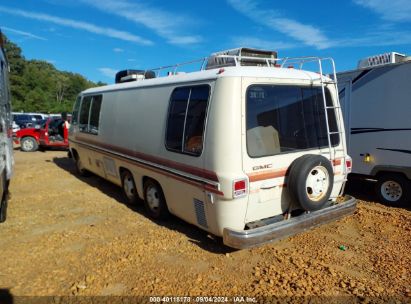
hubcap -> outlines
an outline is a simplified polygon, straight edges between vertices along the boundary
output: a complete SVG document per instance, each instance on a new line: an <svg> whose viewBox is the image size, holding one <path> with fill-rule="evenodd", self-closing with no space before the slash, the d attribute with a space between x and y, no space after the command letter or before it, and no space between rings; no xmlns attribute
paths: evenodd
<svg viewBox="0 0 411 304"><path fill-rule="evenodd" d="M128 198L132 199L134 196L135 191L134 186L134 184L132 179L129 175L125 175L127 176L124 179L124 190Z"/></svg>
<svg viewBox="0 0 411 304"><path fill-rule="evenodd" d="M150 186L147 190L147 198L146 196L147 203L150 209L156 212L160 205L160 196L157 189L154 187Z"/></svg>
<svg viewBox="0 0 411 304"><path fill-rule="evenodd" d="M403 194L403 190L400 184L394 181L387 181L381 184L381 193L384 199L391 202L395 202L399 200L402 196Z"/></svg>
<svg viewBox="0 0 411 304"><path fill-rule="evenodd" d="M315 166L310 172L307 178L306 183L306 192L309 198L314 201L318 201L322 199L326 194L329 187L329 176L328 172L325 167L321 166Z"/></svg>
<svg viewBox="0 0 411 304"><path fill-rule="evenodd" d="M25 150L32 150L34 147L34 145L32 141L30 140L24 140L26 141L22 141L24 142L22 143Z"/></svg>

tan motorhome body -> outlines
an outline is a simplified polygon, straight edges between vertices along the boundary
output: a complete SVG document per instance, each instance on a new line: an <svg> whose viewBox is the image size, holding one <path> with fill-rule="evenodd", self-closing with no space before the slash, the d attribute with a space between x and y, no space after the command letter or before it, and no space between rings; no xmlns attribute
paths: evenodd
<svg viewBox="0 0 411 304"><path fill-rule="evenodd" d="M88 96L102 96L98 132L80 132L78 123L71 124L69 135L70 149L75 158L81 159L81 165L86 169L118 185L122 185L121 175L123 170L131 172L139 197L144 198L144 184L147 179L155 180L162 188L169 212L217 236L223 236L225 230L244 231L246 224L280 215L298 208L290 199L287 189L287 172L294 160L306 154L329 155L329 146L261 157L250 157L247 151L246 92L253 85L271 85L275 86L294 85L308 87L321 85L318 74L299 70L265 67L227 67L223 69L217 69L112 85L86 90L80 94L73 115L74 119L82 100ZM209 86L209 96L206 114L201 154L197 156L170 151L165 143L170 97L176 88L200 86ZM344 147L345 136L340 136L339 144L332 148L334 177L330 199L334 202L346 180L346 151ZM233 183L237 180L246 180L247 188L244 194L234 198ZM340 108L335 108L337 121L344 133ZM327 87L333 99L334 106L338 106L334 86Z"/></svg>

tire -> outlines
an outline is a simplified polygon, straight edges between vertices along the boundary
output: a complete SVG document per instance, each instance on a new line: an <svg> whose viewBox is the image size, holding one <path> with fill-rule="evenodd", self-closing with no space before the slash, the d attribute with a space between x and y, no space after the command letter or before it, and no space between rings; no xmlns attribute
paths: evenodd
<svg viewBox="0 0 411 304"><path fill-rule="evenodd" d="M25 152L34 152L38 150L38 144L35 138L29 136L23 138L20 143L21 145L21 150Z"/></svg>
<svg viewBox="0 0 411 304"><path fill-rule="evenodd" d="M163 192L159 184L153 180L148 179L144 184L144 202L145 208L147 212L150 217L156 220L166 220L169 216L169 212Z"/></svg>
<svg viewBox="0 0 411 304"><path fill-rule="evenodd" d="M332 191L334 180L334 175L332 166L329 160L322 156L308 154L296 159L291 165L288 180L288 187L290 195L293 201L297 202L305 211L314 211L323 208L329 199Z"/></svg>
<svg viewBox="0 0 411 304"><path fill-rule="evenodd" d="M3 173L2 184L3 182L3 192L0 203L0 223L2 223L6 221L7 216L8 198L9 197L8 192L8 183L6 180L6 175L7 174Z"/></svg>
<svg viewBox="0 0 411 304"><path fill-rule="evenodd" d="M6 221L7 215L8 199L7 193L5 193L4 192L3 197L0 203L0 223L2 223Z"/></svg>
<svg viewBox="0 0 411 304"><path fill-rule="evenodd" d="M139 197L137 191L137 190L133 176L129 171L125 170L121 172L121 177L122 187L123 193L126 199L128 204L135 204L139 202Z"/></svg>
<svg viewBox="0 0 411 304"><path fill-rule="evenodd" d="M387 173L379 177L375 188L377 197L379 201L385 204L396 205L402 205L411 200L411 195L410 190L411 186L411 182L407 179L401 175L393 173Z"/></svg>
<svg viewBox="0 0 411 304"><path fill-rule="evenodd" d="M85 169L82 164L82 162L79 155L77 153L75 159L76 170L79 175L83 177L85 177L90 176L90 172Z"/></svg>

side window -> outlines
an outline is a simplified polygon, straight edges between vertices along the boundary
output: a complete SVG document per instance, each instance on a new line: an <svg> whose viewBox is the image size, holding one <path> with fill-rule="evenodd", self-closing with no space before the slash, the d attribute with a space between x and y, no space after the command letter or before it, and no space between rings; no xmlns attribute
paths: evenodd
<svg viewBox="0 0 411 304"><path fill-rule="evenodd" d="M79 96L78 96L74 105L72 113L72 119L71 123L74 125L77 125L78 123L78 115L81 101L81 97Z"/></svg>
<svg viewBox="0 0 411 304"><path fill-rule="evenodd" d="M89 133L97 135L99 127L100 121L100 116L101 104L103 97L102 95L97 95L93 96L87 96L83 98L83 102L81 104L79 120L79 128L81 132ZM74 110L73 113L74 116Z"/></svg>
<svg viewBox="0 0 411 304"><path fill-rule="evenodd" d="M166 141L166 145L168 149L182 152L183 132L184 132L185 118L190 91L190 88L178 88L173 91L170 104L167 128Z"/></svg>
<svg viewBox="0 0 411 304"><path fill-rule="evenodd" d="M97 95L99 96L93 96L92 104L90 112L89 128L89 132L93 134L98 134L99 126L99 122L100 114L102 99L102 95Z"/></svg>
<svg viewBox="0 0 411 304"><path fill-rule="evenodd" d="M208 101L210 93L210 86L206 85L200 85L202 86L185 87L175 89L171 96L167 125L166 138L166 148L173 151L198 156L201 154L203 147L203 139Z"/></svg>
<svg viewBox="0 0 411 304"><path fill-rule="evenodd" d="M79 118L79 130L82 132L88 132L88 125L89 115L91 104L92 98L91 96L87 96L83 98L81 105L80 113Z"/></svg>

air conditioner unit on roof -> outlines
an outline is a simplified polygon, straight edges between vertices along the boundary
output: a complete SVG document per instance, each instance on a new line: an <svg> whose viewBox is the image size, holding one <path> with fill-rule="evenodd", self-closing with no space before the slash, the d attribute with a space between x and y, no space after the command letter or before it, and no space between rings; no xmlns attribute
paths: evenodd
<svg viewBox="0 0 411 304"><path fill-rule="evenodd" d="M257 49L247 48L236 48L238 49L233 49L214 53L209 57L206 65L206 69L213 69L223 67L234 66L238 65L245 66L267 66L268 62L267 61L273 62L277 57L277 52L273 51L269 51Z"/></svg>
<svg viewBox="0 0 411 304"><path fill-rule="evenodd" d="M155 78L156 76L154 72L153 71L135 70L124 70L117 72L115 76L115 83L120 83L140 80L147 79Z"/></svg>
<svg viewBox="0 0 411 304"><path fill-rule="evenodd" d="M404 54L402 54L395 52L390 52L386 53L372 56L362 59L358 62L358 68L364 68L378 66L387 64L398 63L403 61L406 57Z"/></svg>

